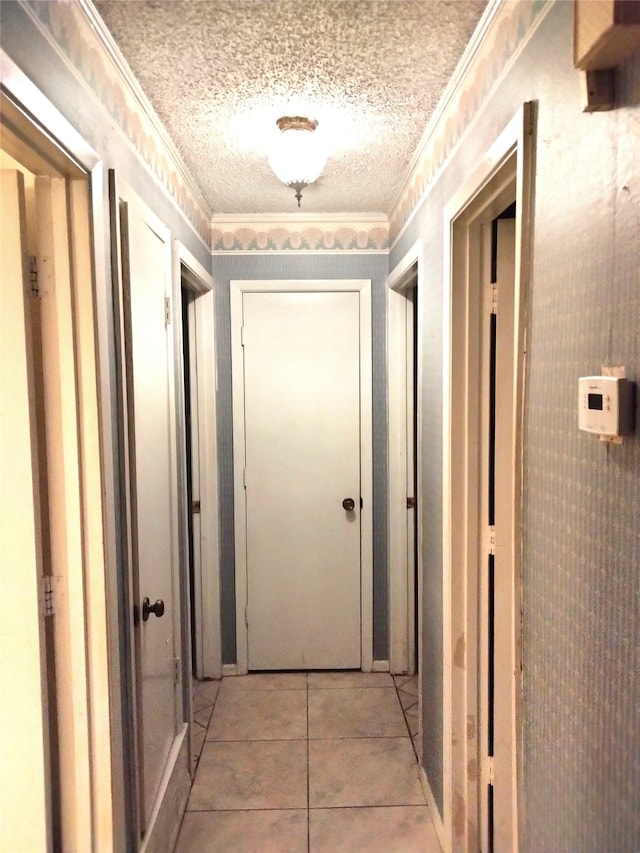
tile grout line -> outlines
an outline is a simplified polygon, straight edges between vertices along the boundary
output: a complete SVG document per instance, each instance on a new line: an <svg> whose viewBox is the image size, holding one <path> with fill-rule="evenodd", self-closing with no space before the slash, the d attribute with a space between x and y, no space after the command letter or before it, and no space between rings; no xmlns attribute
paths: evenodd
<svg viewBox="0 0 640 853"><path fill-rule="evenodd" d="M403 706L399 695L400 689L394 677L393 680L398 700L402 713L414 754L417 763L420 764L416 747L407 716L406 710ZM403 682L405 685L407 682Z"/></svg>
<svg viewBox="0 0 640 853"><path fill-rule="evenodd" d="M306 726L307 756L307 853L310 853L310 749L309 726L309 678L307 672L306 679Z"/></svg>

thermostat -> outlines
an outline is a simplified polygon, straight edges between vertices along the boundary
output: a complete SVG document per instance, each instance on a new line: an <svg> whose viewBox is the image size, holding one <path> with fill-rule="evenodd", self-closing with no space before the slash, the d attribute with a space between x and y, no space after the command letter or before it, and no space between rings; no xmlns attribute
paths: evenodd
<svg viewBox="0 0 640 853"><path fill-rule="evenodd" d="M627 379L611 376L579 377L579 428L584 431L607 437L621 436L629 433L633 430L634 408L634 384Z"/></svg>

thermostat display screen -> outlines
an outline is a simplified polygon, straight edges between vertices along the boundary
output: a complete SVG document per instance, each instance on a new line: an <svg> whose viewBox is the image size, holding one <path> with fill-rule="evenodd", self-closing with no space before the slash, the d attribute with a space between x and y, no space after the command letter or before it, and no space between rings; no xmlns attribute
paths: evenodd
<svg viewBox="0 0 640 853"><path fill-rule="evenodd" d="M596 410L603 411L603 394L598 394L588 393L588 408L591 410Z"/></svg>

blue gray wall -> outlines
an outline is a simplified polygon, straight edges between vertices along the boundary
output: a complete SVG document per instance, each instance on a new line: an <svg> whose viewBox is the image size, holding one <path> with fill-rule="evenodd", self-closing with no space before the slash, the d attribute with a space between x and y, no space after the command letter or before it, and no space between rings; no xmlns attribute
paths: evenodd
<svg viewBox="0 0 640 853"><path fill-rule="evenodd" d="M440 810L443 806L442 719L442 470L441 320L442 306L443 208L524 101L534 101L537 115L533 272L528 307L524 456L523 627L524 634L521 790L522 850L534 853L631 853L640 849L638 798L640 787L639 667L640 629L640 438L638 432L619 446L608 446L577 430L577 377L599 373L602 365L625 365L629 378L640 381L640 56L638 52L616 71L617 109L607 113L582 113L580 74L572 67L573 3L556 3L476 116L473 125L391 254L391 269L419 236L425 241L423 399L429 400L429 413L423 412L424 456L421 474L424 496L423 763Z"/></svg>
<svg viewBox="0 0 640 853"><path fill-rule="evenodd" d="M341 254L284 254L270 255L237 253L213 256L213 272L216 288L216 324L218 371L217 422L218 429L221 562L221 592L223 663L233 663L236 659L235 593L234 567L233 462L229 281L233 280L272 279L370 279L372 284L373 434L373 541L374 660L388 659L388 611L387 546L386 357L385 282L388 271L388 255L350 252Z"/></svg>

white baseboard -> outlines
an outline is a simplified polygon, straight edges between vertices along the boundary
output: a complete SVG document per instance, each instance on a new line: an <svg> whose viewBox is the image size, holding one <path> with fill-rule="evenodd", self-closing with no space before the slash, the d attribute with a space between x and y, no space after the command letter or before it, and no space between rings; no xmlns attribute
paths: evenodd
<svg viewBox="0 0 640 853"><path fill-rule="evenodd" d="M223 678L230 676L237 676L238 674L237 664L223 664L222 670L222 674Z"/></svg>
<svg viewBox="0 0 640 853"><path fill-rule="evenodd" d="M447 852L446 836L444 824L439 812L431 787L423 767L420 766L419 776L423 792L427 802L435 830L442 850Z"/></svg>
<svg viewBox="0 0 640 853"><path fill-rule="evenodd" d="M389 672L389 660L373 660L372 671L374 672Z"/></svg>

